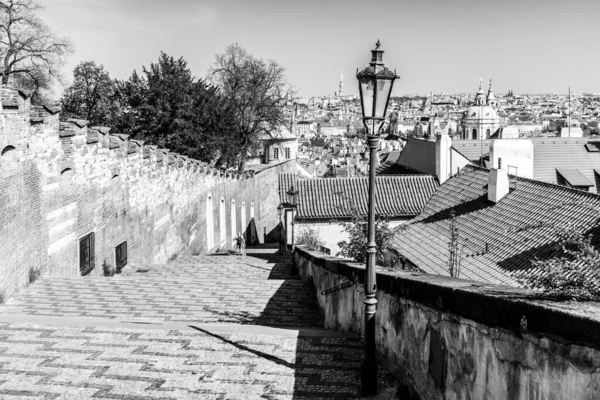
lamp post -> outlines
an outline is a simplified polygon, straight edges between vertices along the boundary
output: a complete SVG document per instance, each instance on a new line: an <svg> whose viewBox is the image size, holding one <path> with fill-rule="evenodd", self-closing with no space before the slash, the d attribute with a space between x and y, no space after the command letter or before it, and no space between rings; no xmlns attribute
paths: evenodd
<svg viewBox="0 0 600 400"><path fill-rule="evenodd" d="M282 204L280 204L277 208L277 210L281 226L279 238L279 248L280 254L284 254L283 249L282 233L283 229L283 224L281 224L282 220L282 216L284 208Z"/></svg>
<svg viewBox="0 0 600 400"><path fill-rule="evenodd" d="M291 210L291 214L292 214L291 218L292 240L291 258L292 264L292 271L294 272L293 254L295 249L294 225L294 217L295 211L297 207L297 198L299 191L294 188L293 184L290 189L287 191L287 195L291 197L291 202L289 203Z"/></svg>
<svg viewBox="0 0 600 400"><path fill-rule="evenodd" d="M395 79L400 78L394 72L384 66L383 57L384 51L380 49L380 43L378 39L375 49L371 51L372 57L368 67L357 73L363 118L363 123L366 128L370 159L369 184L368 233L367 256L364 288L365 292L364 325L364 354L361 366L361 379L363 394L368 395L377 394L377 370L375 338L375 317L377 305L376 292L376 275L375 271L376 259L375 224L375 217L377 152L379 144L379 134L384 122L387 108Z"/></svg>

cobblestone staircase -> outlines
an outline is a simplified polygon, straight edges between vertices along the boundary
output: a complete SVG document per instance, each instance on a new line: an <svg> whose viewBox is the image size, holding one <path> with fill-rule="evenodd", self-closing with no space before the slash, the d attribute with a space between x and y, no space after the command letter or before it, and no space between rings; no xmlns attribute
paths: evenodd
<svg viewBox="0 0 600 400"><path fill-rule="evenodd" d="M0 308L0 398L79 399L93 398L118 399L248 399L360 398L358 373L362 354L360 340L354 335L322 330L313 287L290 275L290 269L272 248L251 248L246 256L221 255L185 256L168 265L130 265L115 277L76 278L44 277Z"/></svg>

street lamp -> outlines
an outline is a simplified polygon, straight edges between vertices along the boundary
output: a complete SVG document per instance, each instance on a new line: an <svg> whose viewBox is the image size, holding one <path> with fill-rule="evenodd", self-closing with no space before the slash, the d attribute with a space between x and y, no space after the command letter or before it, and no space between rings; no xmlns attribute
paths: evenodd
<svg viewBox="0 0 600 400"><path fill-rule="evenodd" d="M376 164L380 130L384 122L389 100L395 80L399 78L394 72L384 66L383 57L384 51L380 49L380 41L378 40L368 67L357 73L364 125L367 131L370 158L369 185L368 234L366 269L364 287L365 292L364 355L361 367L361 380L363 393L367 395L377 394L377 370L375 338L375 317L377 305L376 292L376 275L375 271L376 259L375 224Z"/></svg>
<svg viewBox="0 0 600 400"><path fill-rule="evenodd" d="M284 208L282 204L280 204L277 208L277 210L281 226L279 238L279 246L280 254L284 254L283 249L282 233L283 229L283 224L281 224L282 220L282 216Z"/></svg>
<svg viewBox="0 0 600 400"><path fill-rule="evenodd" d="M292 247L291 251L292 265L292 270L294 269L293 256L295 248L294 227L294 217L295 211L297 207L297 198L299 191L294 188L293 184L290 189L287 191L287 195L292 198L289 204L291 211L291 218L292 240Z"/></svg>

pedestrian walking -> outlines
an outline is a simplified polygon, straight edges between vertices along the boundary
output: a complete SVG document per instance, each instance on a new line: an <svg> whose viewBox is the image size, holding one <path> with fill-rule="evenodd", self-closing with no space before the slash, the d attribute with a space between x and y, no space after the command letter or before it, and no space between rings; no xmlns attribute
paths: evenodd
<svg viewBox="0 0 600 400"><path fill-rule="evenodd" d="M236 242L236 254L239 255L243 255L245 250L245 241L240 231L238 234L238 235L235 240Z"/></svg>

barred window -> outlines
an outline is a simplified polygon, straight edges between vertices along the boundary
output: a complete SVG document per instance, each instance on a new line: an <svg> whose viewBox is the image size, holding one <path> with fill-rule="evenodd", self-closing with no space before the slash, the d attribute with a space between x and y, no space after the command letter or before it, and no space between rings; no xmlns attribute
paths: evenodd
<svg viewBox="0 0 600 400"><path fill-rule="evenodd" d="M279 159L279 150L278 148L274 148L274 159Z"/></svg>
<svg viewBox="0 0 600 400"><path fill-rule="evenodd" d="M290 159L290 148L285 148L285 157L286 159Z"/></svg>

